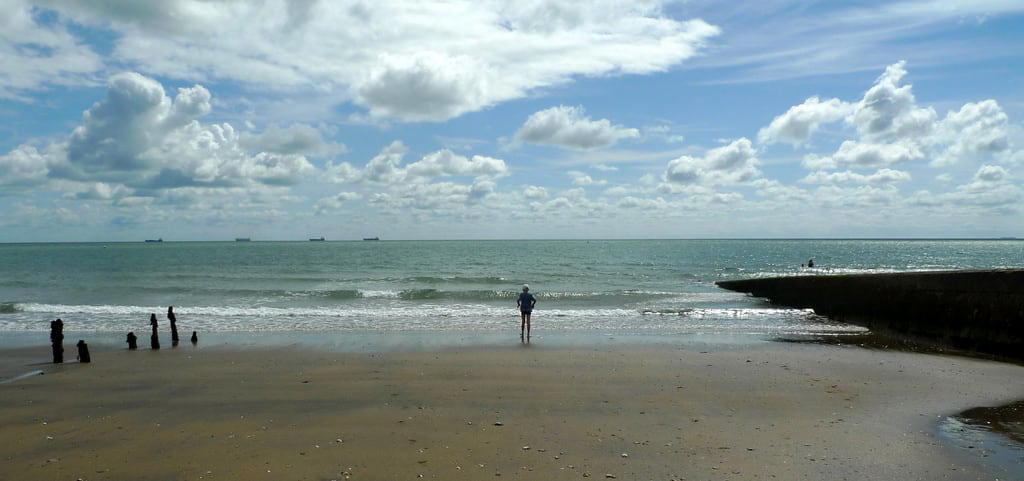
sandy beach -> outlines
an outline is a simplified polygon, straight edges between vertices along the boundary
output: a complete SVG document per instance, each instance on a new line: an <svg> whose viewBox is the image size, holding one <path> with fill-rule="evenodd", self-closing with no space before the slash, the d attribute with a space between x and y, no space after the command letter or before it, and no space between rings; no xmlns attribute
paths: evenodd
<svg viewBox="0 0 1024 481"><path fill-rule="evenodd" d="M857 347L774 343L728 348L658 345L607 345L568 348L531 344L347 353L305 346L236 348L216 346L130 351L97 345L90 366L70 362L47 373L0 385L0 480L133 480L264 479L270 480L393 479L838 479L1019 479L1024 474L993 471L984 458L945 443L936 433L937 419L966 408L1024 399L1023 366L957 357L862 349ZM37 350L40 362L48 358L48 346L1 350L0 357L6 364Z"/></svg>

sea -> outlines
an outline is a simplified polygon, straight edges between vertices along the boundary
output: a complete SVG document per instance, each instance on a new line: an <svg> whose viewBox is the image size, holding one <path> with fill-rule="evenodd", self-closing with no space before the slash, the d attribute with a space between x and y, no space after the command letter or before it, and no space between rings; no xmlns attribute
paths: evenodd
<svg viewBox="0 0 1024 481"><path fill-rule="evenodd" d="M864 328L835 322L806 310L774 306L766 301L715 287L715 281L757 277L1022 267L1024 263L1024 240L527 240L385 241L74 243L0 244L0 340L6 333L47 331L51 320L62 317L68 330L78 332L148 332L151 312L166 326L166 307L174 305L180 330L206 332L439 332L518 333L520 321L515 301L525 283L538 300L532 323L536 334L564 332L627 333L767 339L789 336L836 336L863 333ZM813 257L815 268L803 267Z"/></svg>

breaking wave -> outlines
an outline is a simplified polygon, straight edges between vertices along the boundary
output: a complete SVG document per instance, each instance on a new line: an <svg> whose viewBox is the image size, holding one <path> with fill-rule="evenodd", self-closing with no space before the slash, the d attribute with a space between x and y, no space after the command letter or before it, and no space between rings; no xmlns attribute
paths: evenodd
<svg viewBox="0 0 1024 481"><path fill-rule="evenodd" d="M177 306L178 324L184 328L211 331L400 330L429 330L496 329L518 323L518 314L513 307L498 307L480 304L422 304L384 307L297 307ZM598 329L671 330L693 332L820 333L862 332L864 328L831 322L806 310L767 308L696 308L669 310L610 308L597 309L546 309L537 313L535 322L551 330ZM101 305L77 305L18 303L12 305L14 313L0 317L0 331L22 331L45 330L48 325L45 320L51 317L63 317L70 331L118 331L146 328L150 313L157 313L162 322L165 307Z"/></svg>

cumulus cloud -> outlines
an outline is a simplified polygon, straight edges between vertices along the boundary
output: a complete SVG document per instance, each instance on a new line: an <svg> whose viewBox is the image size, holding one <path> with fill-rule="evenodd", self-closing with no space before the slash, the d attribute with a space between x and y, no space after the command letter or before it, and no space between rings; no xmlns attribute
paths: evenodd
<svg viewBox="0 0 1024 481"><path fill-rule="evenodd" d="M337 194L322 198L314 205L314 210L317 214L321 214L340 209L344 204L361 198L360 194L353 192L340 192Z"/></svg>
<svg viewBox="0 0 1024 481"><path fill-rule="evenodd" d="M952 192L943 196L944 200L954 205L963 205L991 209L1001 213L1020 212L1021 203L1024 198L1024 189L1019 185L1013 182L1009 172L1002 166L985 164L978 169L969 183L959 186Z"/></svg>
<svg viewBox="0 0 1024 481"><path fill-rule="evenodd" d="M761 175L757 167L760 163L750 140L746 138L741 138L723 146L709 150L703 157L696 157L685 155L670 161L663 176L663 182L671 184L737 184L751 181Z"/></svg>
<svg viewBox="0 0 1024 481"><path fill-rule="evenodd" d="M418 211L441 211L476 204L495 193L497 186L492 180L480 179L470 184L451 182L421 183L408 184L401 189L390 192L376 194L371 198L371 202L387 209L410 209Z"/></svg>
<svg viewBox="0 0 1024 481"><path fill-rule="evenodd" d="M475 155L471 158L455 154L450 150L444 149L425 156L420 160L411 164L406 168L406 172L409 176L430 178L442 176L494 176L501 175L507 172L507 167L503 160L485 156Z"/></svg>
<svg viewBox="0 0 1024 481"><path fill-rule="evenodd" d="M274 125L267 126L262 132L254 133L243 133L241 137L241 145L251 150L260 151L277 154L295 154L313 157L330 157L347 151L346 145L325 140L320 130L307 124L297 123L284 128Z"/></svg>
<svg viewBox="0 0 1024 481"><path fill-rule="evenodd" d="M692 57L720 29L701 20L677 20L666 16L661 9L666 0L638 2L610 1L565 4L556 1L516 2L479 2L468 0L449 2L301 2L278 0L263 2L207 2L200 0L178 0L143 6L132 0L117 1L53 3L63 18L114 32L112 60L148 73L179 79L222 79L286 90L309 90L344 94L376 116L411 121L442 120L530 94L540 88L567 83L576 77L662 72ZM90 72L100 69L94 58L78 68ZM75 53L76 39L69 35L61 42ZM25 88L48 71L10 87ZM44 26L29 24L32 32L46 31Z"/></svg>
<svg viewBox="0 0 1024 481"><path fill-rule="evenodd" d="M566 173L571 179L572 185L581 187L592 186L598 186L605 185L607 182L603 180L594 180L591 176L579 171L567 171Z"/></svg>
<svg viewBox="0 0 1024 481"><path fill-rule="evenodd" d="M45 181L49 172L49 166L54 156L39 152L36 147L29 145L23 145L5 154L0 156L0 186L19 186L24 187L37 185Z"/></svg>
<svg viewBox="0 0 1024 481"><path fill-rule="evenodd" d="M517 141L541 145L547 145L579 150L587 150L610 147L623 139L640 137L639 129L615 126L607 119L593 120L586 116L583 108L561 105L531 114L515 136Z"/></svg>
<svg viewBox="0 0 1024 481"><path fill-rule="evenodd" d="M941 166L953 164L960 160L987 154L996 154L1006 152L1010 149L1008 117L996 101L990 99L976 103L967 103L958 111L950 111L937 127L932 143L949 146L932 160L932 165Z"/></svg>
<svg viewBox="0 0 1024 481"><path fill-rule="evenodd" d="M904 182L911 180L911 176L908 172L890 169L880 169L874 173L867 175L850 171L836 172L830 172L818 171L808 175L800 181L804 183L823 184L861 183L862 184L890 184Z"/></svg>
<svg viewBox="0 0 1024 481"><path fill-rule="evenodd" d="M979 183L995 183L1003 181L1009 178L1009 175L1006 169L1000 166L994 165L982 165L974 176L974 182Z"/></svg>
<svg viewBox="0 0 1024 481"><path fill-rule="evenodd" d="M626 209L642 209L645 211L654 211L667 209L669 205L667 201L660 197L654 198L643 198L632 196L626 196L619 200L617 204L620 207Z"/></svg>
<svg viewBox="0 0 1024 481"><path fill-rule="evenodd" d="M301 176L315 169L302 155L265 152L250 152L243 148L239 135L229 123L203 125L198 119L211 111L211 94L201 86L179 89L174 99L168 97L159 82L136 73L127 72L114 75L109 79L106 97L84 112L82 121L66 139L49 144L42 154L34 147L24 145L0 158L0 168L23 182L30 180L40 182L43 174L50 179L119 184L135 189L162 189L189 186L221 187L257 184L280 185L294 183ZM88 198L103 198L102 192L98 191Z"/></svg>
<svg viewBox="0 0 1024 481"><path fill-rule="evenodd" d="M114 185L98 182L87 185L84 190L69 195L66 197L83 200L109 200L122 197L128 195L131 191L122 185L116 184Z"/></svg>
<svg viewBox="0 0 1024 481"><path fill-rule="evenodd" d="M859 133L867 139L884 141L910 137L914 138L921 137L932 131L937 115L933 108L918 108L911 85L900 85L906 73L904 60L887 67L885 71L854 107L848 121L857 127Z"/></svg>
<svg viewBox="0 0 1024 481"><path fill-rule="evenodd" d="M918 105L911 85L902 83L906 75L905 62L901 61L888 66L858 102L848 103L836 98L825 102L814 96L779 116L759 132L759 139L766 144L783 141L798 145L805 144L820 124L841 121L856 130L858 138L843 141L835 153L830 155L808 154L802 164L812 170L837 168L841 166L872 168L929 159L932 166L947 166L964 160L983 161L994 157L1008 163L1021 153L1014 151L1010 134L1011 127L1008 117L996 101L991 99L964 104L959 110L951 111L940 121L933 107L922 107Z"/></svg>
<svg viewBox="0 0 1024 481"><path fill-rule="evenodd" d="M804 161L805 166L817 165L826 168L842 165L847 165L866 168L893 165L923 158L925 154L919 146L913 142L881 143L860 142L847 140L842 143L837 151L830 158L809 158Z"/></svg>
<svg viewBox="0 0 1024 481"><path fill-rule="evenodd" d="M468 176L491 179L505 175L508 169L504 161L500 159L477 155L470 157L461 156L447 149L443 149L426 155L417 161L402 167L403 160L409 149L400 141L396 140L387 146L361 169L346 162L338 164L328 163L325 169L329 178L335 182L367 182L379 184L399 184L407 181L412 182L447 176Z"/></svg>
<svg viewBox="0 0 1024 481"><path fill-rule="evenodd" d="M784 184L776 180L760 178L751 183L757 190L758 195L766 198L785 203L794 203L810 201L812 197L810 193L800 187Z"/></svg>
<svg viewBox="0 0 1024 481"><path fill-rule="evenodd" d="M528 186L523 187L523 196L528 199L534 200L547 198L549 196L548 191L544 187L536 186Z"/></svg>
<svg viewBox="0 0 1024 481"><path fill-rule="evenodd" d="M853 106L836 98L830 99L824 102L815 96L807 99L804 103L790 108L787 112L774 118L770 124L759 131L758 138L760 142L769 144L781 141L797 145L805 144L821 124L834 122L843 118L852 111Z"/></svg>

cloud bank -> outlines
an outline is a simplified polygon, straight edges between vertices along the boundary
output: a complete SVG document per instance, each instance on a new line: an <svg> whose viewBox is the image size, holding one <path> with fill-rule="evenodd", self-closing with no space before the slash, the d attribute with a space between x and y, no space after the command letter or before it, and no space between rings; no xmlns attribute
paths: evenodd
<svg viewBox="0 0 1024 481"><path fill-rule="evenodd" d="M14 13L8 28L0 31L0 53L28 66L13 77L0 75L0 96L18 96L23 91L47 85L81 83L102 71L104 61L76 37L76 26L113 31L111 62L153 75L193 81L225 80L283 91L316 91L340 94L367 110L372 117L412 121L441 121L525 96L538 89L571 82L574 78L662 72L694 56L720 29L700 19L678 20L663 15L664 0L636 2L610 0L569 3L556 1L500 2L461 0L446 2L395 1L383 2L342 2L320 1L210 2L198 0L172 0L144 5L132 0L97 2L42 2L59 15L56 21L41 20L27 1L8 0L5 10ZM45 47L48 56L24 51L33 44Z"/></svg>

